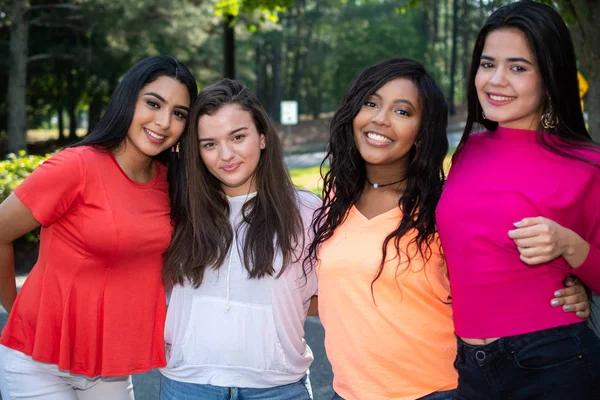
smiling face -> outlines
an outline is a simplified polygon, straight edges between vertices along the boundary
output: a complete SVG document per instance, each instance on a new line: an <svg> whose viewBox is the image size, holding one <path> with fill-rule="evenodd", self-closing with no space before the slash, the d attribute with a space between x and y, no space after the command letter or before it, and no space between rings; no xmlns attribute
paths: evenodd
<svg viewBox="0 0 600 400"><path fill-rule="evenodd" d="M198 121L198 133L200 157L210 173L221 182L221 187L226 195L233 197L242 195L256 191L256 180L254 176L261 156L261 150L265 148L265 135L258 132L250 113L242 109L236 104L230 104L224 106L212 115L202 115Z"/></svg>
<svg viewBox="0 0 600 400"><path fill-rule="evenodd" d="M520 30L513 28L503 28L491 32L487 35L481 57L480 64L475 79L475 85L480 103L487 119L498 122L499 125L510 128L534 130L538 128L540 117L543 111L543 84L536 60L528 44L525 34Z"/></svg>
<svg viewBox="0 0 600 400"><path fill-rule="evenodd" d="M421 110L418 91L413 82L405 78L397 78L386 83L369 96L354 119L353 123L354 141L367 166L397 166L402 170L408 166L408 154L415 142L419 130L421 118Z"/></svg>
<svg viewBox="0 0 600 400"><path fill-rule="evenodd" d="M144 86L139 93L133 117L126 137L127 149L131 149L139 155L146 157L153 157L175 144L182 134L185 127L190 101L190 95L185 85L177 80L167 76L162 76Z"/></svg>

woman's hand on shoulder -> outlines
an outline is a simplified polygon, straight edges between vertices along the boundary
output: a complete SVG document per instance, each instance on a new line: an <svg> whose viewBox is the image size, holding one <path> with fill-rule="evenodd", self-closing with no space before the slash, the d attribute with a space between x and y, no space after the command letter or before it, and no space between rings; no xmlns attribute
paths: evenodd
<svg viewBox="0 0 600 400"><path fill-rule="evenodd" d="M554 296L555 296L551 301L551 305L554 307L562 306L563 311L568 312L575 312L578 318L587 319L590 314L590 300L587 292L581 281L577 278L569 275L563 282L565 288L555 291Z"/></svg>

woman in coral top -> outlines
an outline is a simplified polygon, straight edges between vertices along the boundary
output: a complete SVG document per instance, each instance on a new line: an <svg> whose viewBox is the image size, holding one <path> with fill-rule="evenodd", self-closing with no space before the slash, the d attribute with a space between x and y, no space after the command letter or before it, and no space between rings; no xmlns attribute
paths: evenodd
<svg viewBox="0 0 600 400"><path fill-rule="evenodd" d="M310 261L318 260L319 295L319 312L325 331L325 346L334 374L335 399L358 400L450 400L457 385L457 374L453 366L456 350L449 282L436 228L435 211L444 181L443 163L448 149L447 130L447 107L443 95L433 79L419 63L408 59L394 58L365 69L349 86L332 121L329 149L326 159L331 166L324 178L324 205L317 212L315 222L315 238L310 248ZM541 296L551 309L550 298L544 298L563 286L559 285L544 292ZM565 290L569 293L583 289L579 286ZM576 295L568 301L578 301Z"/></svg>
<svg viewBox="0 0 600 400"><path fill-rule="evenodd" d="M455 399L542 399L547 400L571 398L581 400L600 398L600 341L588 326L574 315L547 307L547 293L557 287L567 275L574 274L596 292L600 292L600 147L593 143L586 129L579 102L576 59L568 28L558 14L548 6L533 2L519 2L501 8L492 14L479 33L474 50L468 85L468 117L466 127L437 211L437 221L450 273L456 333L459 337L456 364L460 379Z"/></svg>
<svg viewBox="0 0 600 400"><path fill-rule="evenodd" d="M91 134L76 145L58 153L38 167L0 206L0 300L10 315L0 341L0 379L3 399L103 399L130 400L134 398L130 375L165 365L163 334L166 309L164 291L161 279L162 253L167 249L171 235L170 210L167 170L171 148L176 145L186 125L188 110L197 93L195 80L186 67L171 56L145 58L130 69L115 90L104 115ZM39 259L16 297L11 241L41 225Z"/></svg>

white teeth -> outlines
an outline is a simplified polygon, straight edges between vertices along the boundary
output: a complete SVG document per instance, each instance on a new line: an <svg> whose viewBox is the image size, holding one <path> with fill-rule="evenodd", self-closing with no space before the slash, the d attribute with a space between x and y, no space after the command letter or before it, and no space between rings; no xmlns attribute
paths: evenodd
<svg viewBox="0 0 600 400"><path fill-rule="evenodd" d="M515 97L509 97L493 95L490 94L489 96L492 100L499 101L509 101L515 99Z"/></svg>
<svg viewBox="0 0 600 400"><path fill-rule="evenodd" d="M164 140L165 138L165 136L161 136L156 134L155 133L144 128L145 132L149 134L152 137L158 140Z"/></svg>
<svg viewBox="0 0 600 400"><path fill-rule="evenodd" d="M378 133L368 132L367 135L368 138L374 141L375 141L383 143L390 143L393 141L392 140L382 135L376 134Z"/></svg>

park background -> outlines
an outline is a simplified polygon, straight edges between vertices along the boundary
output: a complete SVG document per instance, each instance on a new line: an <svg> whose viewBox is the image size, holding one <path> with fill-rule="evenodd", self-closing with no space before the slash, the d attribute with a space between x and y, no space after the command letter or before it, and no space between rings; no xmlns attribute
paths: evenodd
<svg viewBox="0 0 600 400"><path fill-rule="evenodd" d="M159 54L173 55L187 65L197 79L200 88L225 77L241 79L257 94L276 123L283 142L290 174L297 185L320 194L319 165L325 153L330 119L344 90L356 74L365 67L392 56L410 57L422 62L434 76L446 95L450 113L449 136L451 147L457 144L465 119L465 81L470 65L471 53L478 30L493 10L511 1L492 0L111 0L0 0L0 202L48 155L76 141L92 129L105 108L112 92L127 69L142 57ZM574 40L581 75L580 86L590 132L596 141L600 141L600 114L587 111L600 109L600 0L595 0L543 1L559 11L569 26ZM311 375L315 399L331 398L331 371L323 349L323 330L317 318L308 318L306 338L316 354ZM34 231L17 241L14 254L20 287L37 257L37 235ZM135 376L137 400L157 399L158 372ZM297 126L280 125L281 103L284 99L298 102L299 120ZM6 312L0 314L0 327L6 322Z"/></svg>

